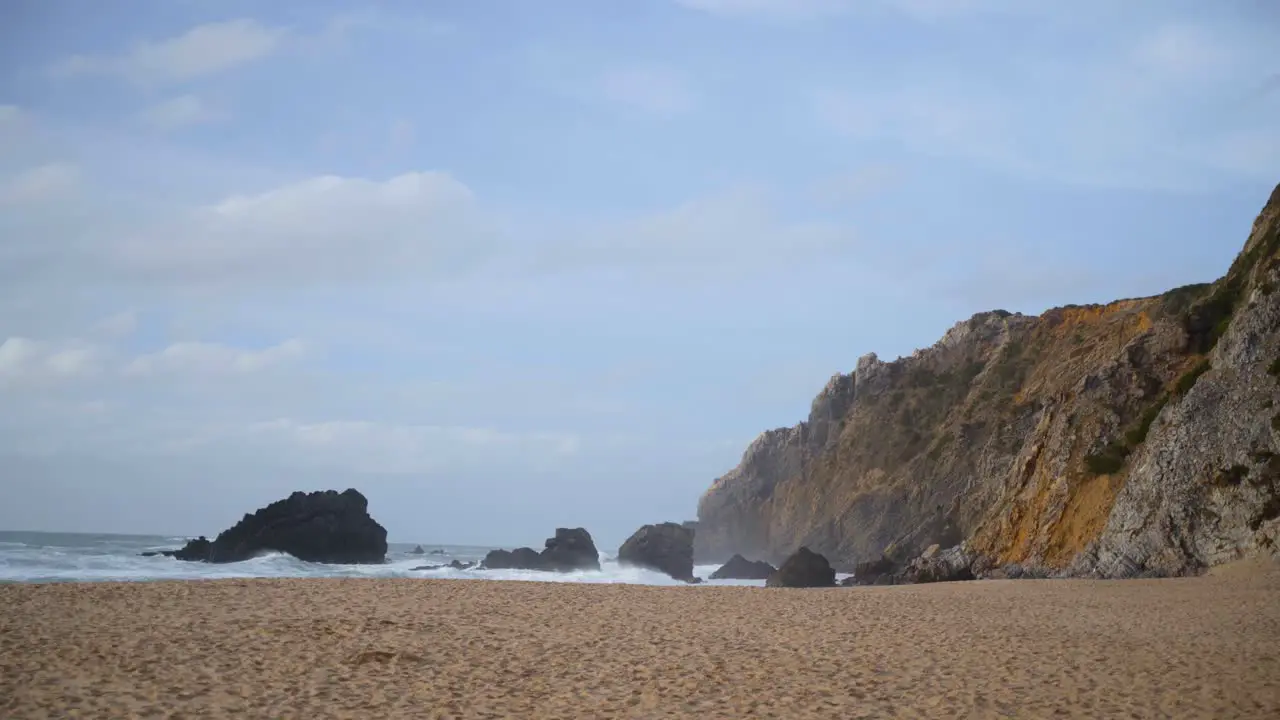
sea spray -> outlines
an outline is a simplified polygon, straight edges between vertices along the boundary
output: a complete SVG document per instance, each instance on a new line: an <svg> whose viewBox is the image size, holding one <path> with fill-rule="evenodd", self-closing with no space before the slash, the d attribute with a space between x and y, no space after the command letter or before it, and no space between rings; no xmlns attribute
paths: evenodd
<svg viewBox="0 0 1280 720"><path fill-rule="evenodd" d="M413 570L424 565L479 562L490 548L470 546L424 545L425 555L412 554L415 543L394 543L389 547L387 563L372 565L335 565L304 562L283 553L270 553L241 562L222 564L184 562L161 556L146 557L141 554L180 547L187 538L162 536L16 532L0 532L0 582L133 581L315 577L467 579L682 586L686 584L654 571L620 565L612 553L600 552L601 570L560 573L517 570L456 569L444 567L433 570ZM727 581L708 581L712 585L763 585L763 581ZM697 566L694 574L707 579L717 566Z"/></svg>

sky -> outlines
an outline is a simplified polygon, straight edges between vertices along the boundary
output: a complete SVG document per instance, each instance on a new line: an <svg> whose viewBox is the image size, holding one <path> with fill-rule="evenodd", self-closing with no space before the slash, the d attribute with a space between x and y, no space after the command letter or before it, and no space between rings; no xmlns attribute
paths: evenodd
<svg viewBox="0 0 1280 720"><path fill-rule="evenodd" d="M802 421L816 392L870 351L887 360L933 344L953 323L992 308L1035 314L1057 305L1148 295L1223 274L1280 173L1280 4L1265 0L1045 0L568 0L524 1L8 0L0 11L0 529L215 534L252 509L297 490L360 488L393 541L536 546L558 526L584 526L608 549L645 523L694 518L698 498L761 431Z"/></svg>

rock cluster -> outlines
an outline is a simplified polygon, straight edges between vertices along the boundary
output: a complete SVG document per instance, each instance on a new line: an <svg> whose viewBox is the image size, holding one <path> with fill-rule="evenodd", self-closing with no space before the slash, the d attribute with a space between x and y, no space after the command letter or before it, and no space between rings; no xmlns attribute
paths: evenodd
<svg viewBox="0 0 1280 720"><path fill-rule="evenodd" d="M581 570L600 570L599 554L589 533L584 528L557 528L554 536L546 540L544 549L540 552L524 546L510 551L503 549L489 551L480 566L486 569L512 569L566 572Z"/></svg>
<svg viewBox="0 0 1280 720"><path fill-rule="evenodd" d="M467 570L476 567L477 563L463 563L456 559L447 564L441 564L417 566L410 569L412 571L427 571L447 568L455 570Z"/></svg>
<svg viewBox="0 0 1280 720"><path fill-rule="evenodd" d="M976 579L974 568L976 557L968 552L963 546L941 549L935 544L926 549L922 554L902 566L887 557L855 565L854 574L843 583L847 585L885 585L964 581Z"/></svg>

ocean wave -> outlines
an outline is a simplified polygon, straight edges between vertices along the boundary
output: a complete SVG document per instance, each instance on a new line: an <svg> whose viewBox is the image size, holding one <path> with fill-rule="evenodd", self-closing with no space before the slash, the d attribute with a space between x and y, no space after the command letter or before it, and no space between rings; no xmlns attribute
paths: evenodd
<svg viewBox="0 0 1280 720"><path fill-rule="evenodd" d="M0 581L21 582L198 580L203 579L320 577L389 578L415 578L445 580L481 579L530 582L609 583L671 586L685 584L661 573L640 568L619 565L611 554L600 553L601 570L560 573L517 570L493 570L440 568L433 570L418 570L414 568L456 559L466 563L481 560L475 553L457 551L443 555L424 556L392 553L386 563L371 565L335 565L306 562L284 553L272 552L242 562L222 564L186 562L159 555L144 558L139 552L173 549L174 544L158 544L154 538L144 544L127 543L114 547L93 542L77 547L54 547L15 543L0 545ZM712 585L762 585L762 581L707 581ZM695 575L707 578L718 566L702 566L695 569Z"/></svg>

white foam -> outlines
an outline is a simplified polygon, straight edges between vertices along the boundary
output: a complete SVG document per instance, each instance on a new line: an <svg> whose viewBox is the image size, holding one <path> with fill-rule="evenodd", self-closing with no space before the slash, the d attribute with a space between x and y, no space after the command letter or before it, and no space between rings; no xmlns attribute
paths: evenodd
<svg viewBox="0 0 1280 720"><path fill-rule="evenodd" d="M112 543L94 539L78 547L49 547L34 543L6 542L0 547L0 581L20 582L185 580L237 578L332 577L394 577L436 579L477 579L582 583L613 583L672 586L685 584L659 572L621 565L608 553L600 553L601 570L560 573L517 570L493 570L440 568L433 570L413 570L424 565L441 564L457 559L465 563L479 560L472 548L469 555L411 555L394 547L388 554L389 562L373 565L333 565L304 562L283 553L271 553L238 563L214 564L181 561L162 556L142 557L140 552L170 549L177 546L158 537ZM763 585L763 581L707 580L710 585ZM707 579L717 565L695 567L695 575Z"/></svg>

